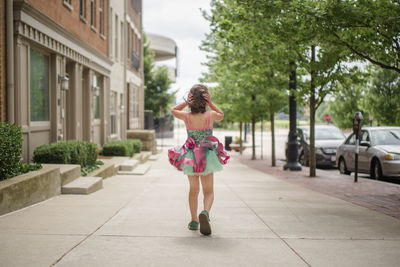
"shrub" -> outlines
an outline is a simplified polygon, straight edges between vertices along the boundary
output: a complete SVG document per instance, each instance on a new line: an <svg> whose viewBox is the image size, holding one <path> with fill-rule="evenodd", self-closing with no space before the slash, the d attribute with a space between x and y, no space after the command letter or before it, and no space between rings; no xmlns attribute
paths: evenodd
<svg viewBox="0 0 400 267"><path fill-rule="evenodd" d="M142 144L141 140L137 139L126 139L128 140L132 143L133 147L134 153L139 153L141 152Z"/></svg>
<svg viewBox="0 0 400 267"><path fill-rule="evenodd" d="M102 154L108 156L127 156L131 157L135 153L140 153L142 144L140 140L138 139L127 139L125 140L119 140L111 141L107 143L103 146L103 150Z"/></svg>
<svg viewBox="0 0 400 267"><path fill-rule="evenodd" d="M62 141L60 142L42 145L34 149L34 162L47 163L72 164L80 164L82 167L95 165L97 159L98 149L96 144L90 142L82 141Z"/></svg>
<svg viewBox="0 0 400 267"><path fill-rule="evenodd" d="M127 140L114 140L116 141L111 141L105 144L104 145L102 154L108 156L131 156L135 153L134 152L133 146L131 142Z"/></svg>
<svg viewBox="0 0 400 267"><path fill-rule="evenodd" d="M14 125L4 122L0 122L0 180L6 179L17 175L19 168L21 159L22 151L22 141L23 143L22 135L22 131L20 126Z"/></svg>

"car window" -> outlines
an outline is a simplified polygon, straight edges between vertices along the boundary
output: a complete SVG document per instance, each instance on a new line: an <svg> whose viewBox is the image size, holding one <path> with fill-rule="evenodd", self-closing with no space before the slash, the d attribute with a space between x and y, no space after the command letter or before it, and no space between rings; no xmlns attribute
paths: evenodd
<svg viewBox="0 0 400 267"><path fill-rule="evenodd" d="M365 141L369 142L370 140L369 136L368 131L362 131L362 132L361 136L360 141Z"/></svg>
<svg viewBox="0 0 400 267"><path fill-rule="evenodd" d="M395 131L388 129L384 129L380 130L375 130L371 132L372 134L373 140L375 145L400 145L400 138Z"/></svg>
<svg viewBox="0 0 400 267"><path fill-rule="evenodd" d="M345 144L350 145L355 145L355 137L354 133L350 135L347 139L345 143Z"/></svg>
<svg viewBox="0 0 400 267"><path fill-rule="evenodd" d="M334 140L338 139L338 140L342 139L342 141L345 137L343 133L338 129L334 127L330 128L316 128L315 133L315 139L318 140Z"/></svg>

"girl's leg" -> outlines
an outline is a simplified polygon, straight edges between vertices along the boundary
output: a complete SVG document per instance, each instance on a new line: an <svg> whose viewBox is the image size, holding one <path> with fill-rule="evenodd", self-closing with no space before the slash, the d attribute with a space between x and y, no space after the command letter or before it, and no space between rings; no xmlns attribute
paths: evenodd
<svg viewBox="0 0 400 267"><path fill-rule="evenodd" d="M198 195L200 190L199 183L199 176L194 176L188 175L189 183L190 183L189 198L189 204L192 221L199 221L198 218L197 214L198 202Z"/></svg>
<svg viewBox="0 0 400 267"><path fill-rule="evenodd" d="M210 212L210 210L214 200L213 181L213 173L210 173L210 174L203 176L201 176L201 182L203 191L204 199L203 201L204 205L204 209Z"/></svg>

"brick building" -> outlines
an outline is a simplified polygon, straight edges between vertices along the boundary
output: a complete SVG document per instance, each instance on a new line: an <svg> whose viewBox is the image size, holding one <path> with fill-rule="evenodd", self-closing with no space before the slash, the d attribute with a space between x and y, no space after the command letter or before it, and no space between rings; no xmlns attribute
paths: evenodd
<svg viewBox="0 0 400 267"><path fill-rule="evenodd" d="M1 60L0 77L0 120L5 120L22 126L24 142L23 155L25 163L32 160L34 148L42 144L71 139L92 141L101 146L110 139L125 139L125 130L143 128L143 70L141 33L142 29L141 8L141 0L54 0L50 1L36 0L1 0L0 41ZM12 47L11 52L6 54L6 63L12 63L11 67L4 63L4 46ZM4 29L13 33L12 39L4 38ZM12 3L12 13L3 8L5 3ZM11 78L6 81L4 74Z"/></svg>

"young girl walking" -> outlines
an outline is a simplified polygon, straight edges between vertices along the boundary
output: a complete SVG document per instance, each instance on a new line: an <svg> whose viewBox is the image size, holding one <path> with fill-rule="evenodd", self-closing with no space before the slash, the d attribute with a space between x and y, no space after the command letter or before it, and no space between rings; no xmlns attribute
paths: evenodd
<svg viewBox="0 0 400 267"><path fill-rule="evenodd" d="M191 216L191 220L188 225L189 230L198 230L200 224L200 232L204 235L211 235L211 229L209 215L214 200L213 181L213 172L222 170L222 165L226 164L229 158L222 145L217 138L213 136L213 121L222 121L224 114L217 106L212 103L210 94L207 87L201 84L196 84L190 90L187 101L177 105L170 110L173 116L184 121L186 126L188 137L184 145L181 147L172 148L168 150L169 161L174 166L188 176L190 186L189 197L189 204ZM199 188L199 180L201 181L204 198L203 202L204 206L204 210L197 216ZM187 106L189 106L190 112L182 111ZM206 111L207 106L212 110Z"/></svg>

